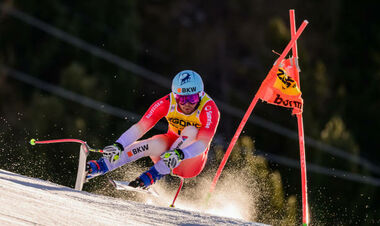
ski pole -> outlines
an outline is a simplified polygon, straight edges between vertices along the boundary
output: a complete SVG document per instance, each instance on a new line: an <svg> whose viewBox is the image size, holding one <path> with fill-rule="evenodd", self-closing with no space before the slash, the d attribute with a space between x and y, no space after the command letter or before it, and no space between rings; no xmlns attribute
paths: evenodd
<svg viewBox="0 0 380 226"><path fill-rule="evenodd" d="M35 139L31 139L29 143L34 146L34 145L39 144L44 144L61 143L79 143L86 146L87 150L91 152L94 152L103 153L103 150L101 149L94 149L89 147L87 143L87 142L77 139L63 139L47 140L39 141Z"/></svg>
<svg viewBox="0 0 380 226"><path fill-rule="evenodd" d="M184 178L183 177L179 177L181 181L180 180L180 184L175 196L171 205L170 206L170 207L174 207L174 204L178 196L179 192L180 192L184 182Z"/></svg>

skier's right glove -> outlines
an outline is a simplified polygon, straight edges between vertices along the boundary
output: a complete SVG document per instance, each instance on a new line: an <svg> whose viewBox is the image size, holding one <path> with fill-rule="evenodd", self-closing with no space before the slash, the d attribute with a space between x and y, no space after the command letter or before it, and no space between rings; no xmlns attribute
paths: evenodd
<svg viewBox="0 0 380 226"><path fill-rule="evenodd" d="M113 163L117 161L119 159L120 155L124 148L123 147L121 144L116 142L115 144L107 146L103 149L103 156L109 160L109 162Z"/></svg>
<svg viewBox="0 0 380 226"><path fill-rule="evenodd" d="M166 166L167 166L171 169L173 169L177 167L184 158L184 154L182 150L178 148L177 149L166 151L168 152L165 152L160 156Z"/></svg>

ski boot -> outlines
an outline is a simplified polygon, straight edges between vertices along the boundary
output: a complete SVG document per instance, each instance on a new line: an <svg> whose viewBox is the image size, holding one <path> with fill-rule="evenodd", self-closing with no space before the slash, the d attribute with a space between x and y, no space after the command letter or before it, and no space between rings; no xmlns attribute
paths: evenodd
<svg viewBox="0 0 380 226"><path fill-rule="evenodd" d="M86 169L87 173L86 178L88 180L100 175L102 175L109 171L107 166L103 158L100 158L100 159L96 161L94 160L89 161L86 165Z"/></svg>
<svg viewBox="0 0 380 226"><path fill-rule="evenodd" d="M162 175L153 167L147 171L143 173L133 181L132 181L127 185L136 188L138 187L143 189L147 189L149 186L153 184L157 181L161 179L164 175Z"/></svg>

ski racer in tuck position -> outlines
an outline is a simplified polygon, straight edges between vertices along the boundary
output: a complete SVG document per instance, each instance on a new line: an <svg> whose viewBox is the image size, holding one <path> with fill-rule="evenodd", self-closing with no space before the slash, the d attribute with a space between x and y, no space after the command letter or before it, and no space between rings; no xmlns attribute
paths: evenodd
<svg viewBox="0 0 380 226"><path fill-rule="evenodd" d="M176 175L185 178L195 177L202 171L205 165L210 144L216 131L219 122L220 114L215 102L204 92L204 87L203 82L199 74L190 70L186 70L178 73L174 78L172 82L172 92L153 103L138 123L135 124L122 134L113 145L106 146L103 150L103 157L96 161L94 160L87 162L86 169L88 179L104 174L126 164L146 156L149 156L155 164L151 168L129 183L129 186L135 187L146 188L171 172ZM164 116L169 123L167 133L156 135L148 139L137 141L157 123Z"/></svg>

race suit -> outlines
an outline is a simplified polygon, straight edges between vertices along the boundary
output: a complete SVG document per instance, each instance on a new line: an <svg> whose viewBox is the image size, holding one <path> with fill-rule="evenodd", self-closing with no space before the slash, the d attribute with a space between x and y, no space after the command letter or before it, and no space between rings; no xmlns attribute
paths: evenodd
<svg viewBox="0 0 380 226"><path fill-rule="evenodd" d="M149 155L155 164L154 166L159 173L163 175L170 173L170 169L163 162L159 156L166 151L180 147L184 154L184 159L179 166L173 169L173 173L184 178L196 177L203 169L206 163L208 150L217 128L219 122L220 114L218 109L215 103L207 94L203 92L197 107L193 113L189 115L184 114L177 104L173 92L154 102L138 123L135 124L122 134L116 142L120 143L124 148L118 161L114 163L107 162L108 169L112 170L125 164ZM156 135L148 139L137 141L157 123L164 116L169 124L167 133Z"/></svg>

